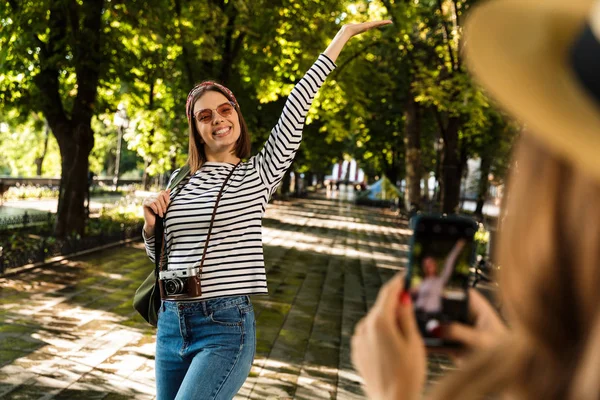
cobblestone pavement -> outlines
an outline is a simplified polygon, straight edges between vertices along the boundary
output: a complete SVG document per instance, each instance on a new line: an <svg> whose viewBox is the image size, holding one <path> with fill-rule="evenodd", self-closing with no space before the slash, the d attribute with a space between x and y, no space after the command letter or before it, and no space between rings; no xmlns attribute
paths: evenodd
<svg viewBox="0 0 600 400"><path fill-rule="evenodd" d="M257 323L257 353L251 373L236 399L364 399L359 378L351 366L349 343L355 324L373 304L380 286L406 264L410 232L405 221L389 212L318 198L289 201L269 205L263 228L265 254L270 296L253 296ZM152 267L141 244L110 250L0 279L0 399L154 399L154 331L131 309L132 294ZM434 381L451 366L447 359L437 356L429 356L429 382Z"/></svg>

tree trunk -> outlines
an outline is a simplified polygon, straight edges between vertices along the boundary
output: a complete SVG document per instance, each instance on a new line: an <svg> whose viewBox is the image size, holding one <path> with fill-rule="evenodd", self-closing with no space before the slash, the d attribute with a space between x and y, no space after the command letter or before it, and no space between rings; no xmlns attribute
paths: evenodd
<svg viewBox="0 0 600 400"><path fill-rule="evenodd" d="M420 132L420 119L418 106L411 93L409 93L405 111L405 129L406 173L406 186L408 194L408 201L407 206L411 209L421 210L421 190L420 183L422 174L421 159Z"/></svg>
<svg viewBox="0 0 600 400"><path fill-rule="evenodd" d="M462 173L461 162L459 152L459 142L458 133L460 125L460 119L457 117L450 117L444 133L444 144L441 180L442 208L442 213L452 214L457 212L460 198L461 171Z"/></svg>
<svg viewBox="0 0 600 400"><path fill-rule="evenodd" d="M58 143L61 155L61 178L55 234L58 238L73 233L83 235L86 221L86 209L84 204L87 188L89 164L88 158L94 144L94 139L91 122L103 57L101 50L102 33L101 20L104 3L103 0L87 0L79 6L75 3L71 3L78 10L65 9L63 2L52 2L49 11L49 31L47 43L40 42L40 53L39 57L40 71L33 79L41 94L39 105ZM73 98L70 114L64 109L59 77L65 53L65 41L70 44L72 52L72 65L76 73L77 85L77 95ZM67 32L67 26L77 30L76 32Z"/></svg>
<svg viewBox="0 0 600 400"><path fill-rule="evenodd" d="M174 4L176 4L174 8L176 17L178 21L177 27L177 31L179 38L179 44L182 50L182 57L181 57L184 68L184 71L182 71L185 75L189 89L193 87L195 83L192 58L193 59L193 47L190 42L186 36L185 32L184 27L181 20L182 16L182 0L175 0Z"/></svg>
<svg viewBox="0 0 600 400"><path fill-rule="evenodd" d="M50 134L50 128L48 124L48 122L44 117L44 140L43 149L40 155L35 159L36 169L36 176L40 177L42 174L42 170L43 162L47 153L49 136Z"/></svg>
<svg viewBox="0 0 600 400"><path fill-rule="evenodd" d="M311 186L312 186L314 178L314 173L309 171L305 175L305 179L306 187Z"/></svg>
<svg viewBox="0 0 600 400"><path fill-rule="evenodd" d="M238 11L235 3L228 3L224 10L224 11L228 17L228 21L225 30L225 35L223 39L223 58L220 67L220 81L224 84L229 86L229 82L231 75L233 66L239 52L241 50L245 35L246 35L243 31L239 33L236 39L233 38L234 34L239 29L236 29L236 20L238 15Z"/></svg>
<svg viewBox="0 0 600 400"><path fill-rule="evenodd" d="M301 195L302 189L303 186L301 181L302 179L297 171L294 171L294 195L298 196Z"/></svg>
<svg viewBox="0 0 600 400"><path fill-rule="evenodd" d="M288 195L290 191L291 177L292 168L290 167L285 173L285 174L282 180L281 189L281 194L285 196L286 195Z"/></svg>
<svg viewBox="0 0 600 400"><path fill-rule="evenodd" d="M324 185L325 177L326 175L322 173L318 173L317 176L317 185Z"/></svg>
<svg viewBox="0 0 600 400"><path fill-rule="evenodd" d="M491 166L491 156L486 152L482 152L484 153L481 158L480 173L480 177L478 185L477 203L475 212L475 216L480 220L484 219L483 218L483 207L488 196L489 184L489 180L488 178Z"/></svg>
<svg viewBox="0 0 600 400"><path fill-rule="evenodd" d="M147 171L149 167L150 163L149 157L148 159L147 156L144 160L144 169L142 179L142 184L145 191L149 191L150 189L150 182L149 175Z"/></svg>
<svg viewBox="0 0 600 400"><path fill-rule="evenodd" d="M422 198L425 203L429 203L430 198L429 197L430 188L429 187L429 177L430 177L429 173L425 173L422 178L423 180L423 189Z"/></svg>
<svg viewBox="0 0 600 400"><path fill-rule="evenodd" d="M86 213L85 201L88 181L89 162L88 158L93 146L93 133L89 124L83 123L73 130L88 131L86 134L81 135L79 142L67 142L61 139L62 144L59 144L62 162L61 181L58 206L57 219L55 229L55 234L59 237L63 237L73 233L83 235L85 228L86 217L84 217ZM69 132L58 133L58 136L68 136Z"/></svg>

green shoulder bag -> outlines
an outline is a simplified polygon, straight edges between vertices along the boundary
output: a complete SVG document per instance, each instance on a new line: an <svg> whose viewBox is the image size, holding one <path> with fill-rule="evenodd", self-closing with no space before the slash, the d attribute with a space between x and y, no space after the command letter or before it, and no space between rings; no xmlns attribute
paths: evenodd
<svg viewBox="0 0 600 400"><path fill-rule="evenodd" d="M149 323L156 328L158 319L158 312L161 304L161 300L158 283L158 279L160 268L160 262L163 257L164 243L164 219L157 216L155 227L155 268L146 278L136 291L134 295L133 304L134 309ZM190 167L186 163L168 185L168 189L173 189L190 173Z"/></svg>

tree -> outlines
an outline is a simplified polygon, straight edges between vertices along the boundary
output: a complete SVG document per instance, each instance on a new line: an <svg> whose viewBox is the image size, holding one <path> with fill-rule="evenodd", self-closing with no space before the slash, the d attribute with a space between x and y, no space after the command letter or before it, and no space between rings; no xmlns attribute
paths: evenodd
<svg viewBox="0 0 600 400"><path fill-rule="evenodd" d="M9 2L11 13L7 10L1 18L9 24L3 24L6 30L2 37L3 59L13 73L20 73L27 93L22 104L28 104L33 111L42 111L58 143L61 155L61 181L55 234L64 236L73 232L80 234L84 232L85 216L84 201L89 163L88 158L95 142L91 125L98 84L104 63L103 40L106 28L102 16L105 2L101 0L88 0L80 3L73 0L59 0L46 3L20 3L13 0Z"/></svg>
<svg viewBox="0 0 600 400"><path fill-rule="evenodd" d="M483 219L483 207L488 197L490 182L489 176L492 175L496 184L503 182L510 162L510 155L515 139L520 131L519 126L494 108L490 107L486 112L487 116L485 129L478 130L479 134L473 136L473 141L472 150L480 157L480 175L477 187L477 200L476 209L474 213L477 218Z"/></svg>
<svg viewBox="0 0 600 400"><path fill-rule="evenodd" d="M60 156L56 140L49 132L47 125L40 115L36 113L29 113L19 117L19 110L13 109L3 114L6 119L0 126L0 175L25 176L60 176Z"/></svg>

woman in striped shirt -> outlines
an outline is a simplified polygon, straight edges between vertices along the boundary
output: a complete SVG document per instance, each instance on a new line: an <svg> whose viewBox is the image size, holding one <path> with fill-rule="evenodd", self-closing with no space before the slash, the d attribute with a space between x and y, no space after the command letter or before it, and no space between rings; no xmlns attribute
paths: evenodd
<svg viewBox="0 0 600 400"><path fill-rule="evenodd" d="M231 399L241 387L249 373L255 353L255 321L249 294L268 294L261 237L261 221L268 201L280 183L300 145L303 125L312 100L329 73L335 68L335 61L346 42L352 37L373 28L391 23L386 21L344 25L331 43L291 92L280 117L265 145L258 154L244 161L250 150L250 137L238 103L230 90L216 82L204 82L192 88L185 108L189 125L189 156L190 176L171 191L163 191L146 199L143 206L145 222L143 234L148 255L154 261L154 227L157 215L165 217L166 271L172 276L183 273L194 274L201 268L200 290L182 300L165 295L159 312L156 355L157 399ZM216 211L204 260L201 264L217 196L222 188L222 193Z"/></svg>

